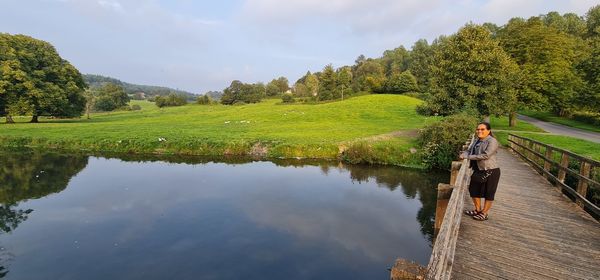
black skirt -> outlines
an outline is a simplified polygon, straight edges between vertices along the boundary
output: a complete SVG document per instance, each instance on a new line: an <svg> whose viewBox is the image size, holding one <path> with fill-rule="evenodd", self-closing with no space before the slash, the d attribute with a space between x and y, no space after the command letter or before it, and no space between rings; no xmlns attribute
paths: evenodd
<svg viewBox="0 0 600 280"><path fill-rule="evenodd" d="M501 172L499 168L494 168L496 169L482 170L475 169L471 177L471 180L469 186L469 192L471 197L485 198L485 200L493 201L495 196Z"/></svg>

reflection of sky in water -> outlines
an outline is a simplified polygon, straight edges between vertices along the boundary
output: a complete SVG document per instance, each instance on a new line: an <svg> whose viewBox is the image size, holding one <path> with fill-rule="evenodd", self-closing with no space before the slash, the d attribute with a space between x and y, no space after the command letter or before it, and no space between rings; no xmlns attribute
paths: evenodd
<svg viewBox="0 0 600 280"><path fill-rule="evenodd" d="M35 210L13 233L0 235L0 244L14 256L8 265L8 278L17 279L305 279L388 279L389 273L386 269L398 256L426 263L430 253L430 243L422 233L416 217L421 205L419 200L407 198L400 187L393 191L372 181L360 183L351 179L348 169L331 168L326 176L318 166L281 167L267 161L233 165L211 163L198 165L172 164L161 162L129 163L114 159L90 158L87 167L72 179L64 191L38 199L20 203L18 208Z"/></svg>

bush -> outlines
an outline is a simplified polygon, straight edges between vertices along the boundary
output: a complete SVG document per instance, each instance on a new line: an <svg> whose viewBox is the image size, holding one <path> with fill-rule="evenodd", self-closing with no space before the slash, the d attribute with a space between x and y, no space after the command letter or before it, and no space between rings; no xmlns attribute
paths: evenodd
<svg viewBox="0 0 600 280"><path fill-rule="evenodd" d="M575 120L583 122L594 125L596 125L600 126L600 113L584 112L577 112L573 114L572 118Z"/></svg>
<svg viewBox="0 0 600 280"><path fill-rule="evenodd" d="M204 95L197 98L197 104L203 105L207 105L211 104L212 100L211 99L208 95Z"/></svg>
<svg viewBox="0 0 600 280"><path fill-rule="evenodd" d="M295 101L294 97L290 94L284 94L283 93L282 98L283 103L294 103Z"/></svg>
<svg viewBox="0 0 600 280"><path fill-rule="evenodd" d="M174 94L170 94L167 96L156 96L154 99L155 104L160 108L168 106L181 106L187 104L187 100L185 96L181 95Z"/></svg>
<svg viewBox="0 0 600 280"><path fill-rule="evenodd" d="M452 161L457 159L462 147L466 140L470 138L478 121L474 116L463 113L462 114L452 115L438 122L426 126L421 132L418 139L419 143L422 147L424 164L429 168L449 169Z"/></svg>
<svg viewBox="0 0 600 280"><path fill-rule="evenodd" d="M136 104L132 105L131 106L131 110L140 110L142 109L140 105Z"/></svg>

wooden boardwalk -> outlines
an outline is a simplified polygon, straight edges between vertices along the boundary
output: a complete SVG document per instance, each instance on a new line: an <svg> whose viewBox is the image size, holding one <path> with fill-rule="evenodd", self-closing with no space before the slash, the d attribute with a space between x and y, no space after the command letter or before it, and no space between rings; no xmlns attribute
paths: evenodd
<svg viewBox="0 0 600 280"><path fill-rule="evenodd" d="M600 223L567 198L531 167L505 148L498 150L498 160L501 170L501 176L495 201L487 221L479 222L467 216L462 216L451 279L600 279ZM465 209L472 209L472 203L467 191L465 197Z"/></svg>

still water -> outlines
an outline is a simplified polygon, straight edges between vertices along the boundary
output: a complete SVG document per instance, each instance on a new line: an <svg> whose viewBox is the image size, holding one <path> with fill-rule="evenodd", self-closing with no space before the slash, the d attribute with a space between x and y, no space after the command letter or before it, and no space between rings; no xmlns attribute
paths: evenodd
<svg viewBox="0 0 600 280"><path fill-rule="evenodd" d="M217 162L194 158L118 158L21 151L0 153L0 277L7 279L390 279L387 269L398 256L426 264L430 255L437 182L448 182L447 173L427 173L393 167L345 165L337 162L313 162L291 161L258 162L229 160Z"/></svg>

